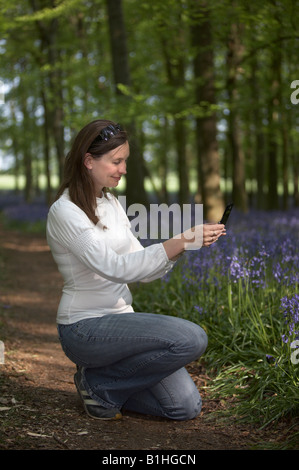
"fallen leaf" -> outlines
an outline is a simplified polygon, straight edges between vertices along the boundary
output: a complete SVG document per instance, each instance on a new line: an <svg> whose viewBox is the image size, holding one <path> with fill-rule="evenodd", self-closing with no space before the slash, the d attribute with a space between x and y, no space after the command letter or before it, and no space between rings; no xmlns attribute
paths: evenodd
<svg viewBox="0 0 299 470"><path fill-rule="evenodd" d="M41 437L45 438L43 437L49 438L53 436L50 436L42 434L30 432L27 432L28 435L34 437Z"/></svg>

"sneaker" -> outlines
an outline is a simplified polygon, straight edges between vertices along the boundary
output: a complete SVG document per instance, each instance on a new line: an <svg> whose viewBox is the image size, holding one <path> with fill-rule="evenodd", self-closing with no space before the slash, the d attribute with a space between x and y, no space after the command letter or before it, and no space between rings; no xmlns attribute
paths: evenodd
<svg viewBox="0 0 299 470"><path fill-rule="evenodd" d="M106 408L102 406L97 402L90 397L87 392L83 387L81 379L81 373L79 369L78 369L74 376L74 381L79 395L83 403L84 408L87 414L92 418L106 420L121 419L122 415L120 411L116 408Z"/></svg>

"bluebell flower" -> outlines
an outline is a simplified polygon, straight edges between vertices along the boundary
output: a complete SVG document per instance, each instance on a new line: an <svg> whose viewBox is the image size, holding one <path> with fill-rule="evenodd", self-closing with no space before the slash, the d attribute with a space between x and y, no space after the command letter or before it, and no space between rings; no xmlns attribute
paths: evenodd
<svg viewBox="0 0 299 470"><path fill-rule="evenodd" d="M194 307L197 312L201 315L205 313L204 309L203 308L203 307L196 305Z"/></svg>
<svg viewBox="0 0 299 470"><path fill-rule="evenodd" d="M295 294L289 298L286 296L281 299L281 305L280 307L283 312L284 321L286 325L288 330L286 334L282 334L282 341L285 343L291 342L294 339L299 339L299 294Z"/></svg>

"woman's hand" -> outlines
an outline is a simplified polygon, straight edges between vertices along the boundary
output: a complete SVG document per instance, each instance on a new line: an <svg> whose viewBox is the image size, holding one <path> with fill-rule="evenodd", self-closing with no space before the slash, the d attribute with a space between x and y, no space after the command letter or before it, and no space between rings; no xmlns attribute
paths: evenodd
<svg viewBox="0 0 299 470"><path fill-rule="evenodd" d="M183 237L185 250L195 250L200 248L203 246L208 247L217 241L219 237L226 234L225 230L225 226L223 224L219 224L207 223L209 224L198 225L187 230L181 235Z"/></svg>
<svg viewBox="0 0 299 470"><path fill-rule="evenodd" d="M203 247L208 247L217 241L219 237L226 234L225 227L223 224L209 224L198 225L191 228L187 230L181 234L177 235L163 243L167 255L170 260L176 260L184 251L189 250L197 250Z"/></svg>
<svg viewBox="0 0 299 470"><path fill-rule="evenodd" d="M226 232L225 225L216 223L217 224L209 223L203 225L203 246L208 247L214 243L219 239L219 237L226 235Z"/></svg>

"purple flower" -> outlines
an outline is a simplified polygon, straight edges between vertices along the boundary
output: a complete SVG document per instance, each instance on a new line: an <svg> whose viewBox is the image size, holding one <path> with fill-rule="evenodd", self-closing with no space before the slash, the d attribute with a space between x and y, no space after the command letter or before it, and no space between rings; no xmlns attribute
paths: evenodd
<svg viewBox="0 0 299 470"><path fill-rule="evenodd" d="M299 339L299 294L296 294L289 298L286 296L281 299L281 305L280 307L283 312L283 316L288 329L287 334L282 334L282 342L287 343L293 339Z"/></svg>
<svg viewBox="0 0 299 470"><path fill-rule="evenodd" d="M40 221L45 221L48 213L48 206L44 202L36 201L30 204L20 201L12 205L8 205L3 211L4 215L11 220L23 222L28 222L30 223Z"/></svg>
<svg viewBox="0 0 299 470"><path fill-rule="evenodd" d="M194 307L197 312L201 315L205 313L204 309L203 308L203 307L196 305Z"/></svg>

